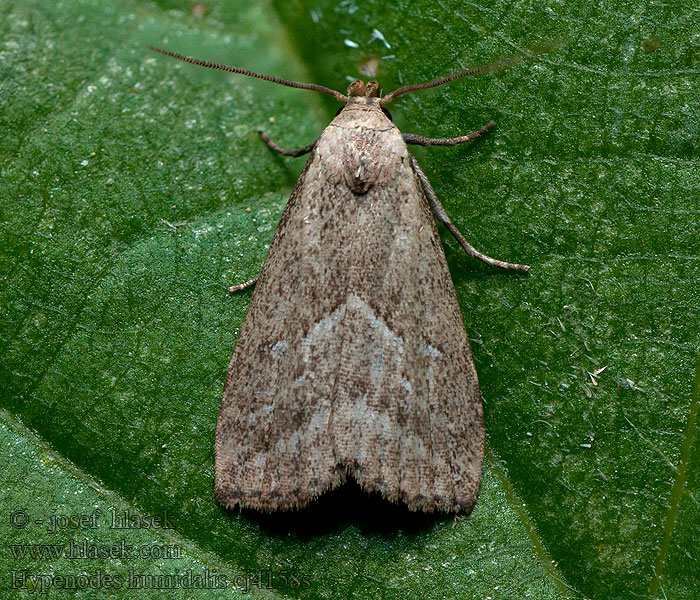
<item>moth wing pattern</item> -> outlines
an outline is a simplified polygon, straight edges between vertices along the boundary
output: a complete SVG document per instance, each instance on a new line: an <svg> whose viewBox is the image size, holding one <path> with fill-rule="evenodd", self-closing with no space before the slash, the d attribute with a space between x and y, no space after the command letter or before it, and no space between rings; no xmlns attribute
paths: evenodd
<svg viewBox="0 0 700 600"><path fill-rule="evenodd" d="M314 148L288 202L260 274L230 363L216 434L216 494L221 504L269 511L299 508L352 476L366 491L378 491L391 502L404 502L410 510L471 511L480 482L484 438L481 397L466 332L436 225L401 133L377 108L347 107L328 126Z"/></svg>

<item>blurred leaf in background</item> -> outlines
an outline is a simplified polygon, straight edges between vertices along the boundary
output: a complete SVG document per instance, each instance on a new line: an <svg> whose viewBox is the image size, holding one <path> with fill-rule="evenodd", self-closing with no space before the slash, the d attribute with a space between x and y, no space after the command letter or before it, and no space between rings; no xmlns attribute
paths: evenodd
<svg viewBox="0 0 700 600"><path fill-rule="evenodd" d="M693 384L700 338L699 44L694 8L683 4L548 2L473 4L454 2L303 1L141 2L124 0L0 1L0 353L2 480L0 587L52 592L55 597L123 597L162 598L155 585L171 575L170 598L266 595L282 598L695 598L700 585L700 474L695 420L700 392ZM384 91L545 48L553 49L505 70L402 97L389 107L401 131L436 137L457 136L496 119L499 128L468 147L419 149L415 152L453 220L476 247L499 258L533 265L528 278L496 271L466 257L447 233L443 240L480 375L488 437L484 479L475 513L455 519L413 514L347 486L298 513L271 516L224 511L213 497L213 439L223 380L250 294L227 295L227 286L255 276L302 163L271 154L254 132L261 127L283 146L301 147L317 137L339 107L330 98L181 64L145 51L145 44L344 91L349 80L375 71ZM167 528L110 530L111 511L169 516ZM66 558L71 547L140 547L139 556ZM99 510L99 526L48 527L63 515L91 515Z"/></svg>

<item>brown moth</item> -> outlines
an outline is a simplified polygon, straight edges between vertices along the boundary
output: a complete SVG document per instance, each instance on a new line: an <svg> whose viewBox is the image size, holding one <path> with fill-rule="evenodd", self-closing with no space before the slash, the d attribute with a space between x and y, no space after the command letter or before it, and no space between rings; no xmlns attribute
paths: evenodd
<svg viewBox="0 0 700 600"><path fill-rule="evenodd" d="M475 133L450 139L433 139L399 132L383 106L401 94L438 85L481 71L474 68L430 83L402 87L380 98L378 82L352 82L346 96L324 87L293 82L157 50L187 62L330 94L345 105L316 141L300 150L284 150L262 133L268 147L289 156L311 153L283 214L259 276L230 290L256 285L226 379L216 434L215 489L219 502L230 509L236 505L266 511L297 509L352 477L367 491L379 491L388 501L405 503L410 510L468 512L474 505L480 481L484 434L480 391L468 339L435 222L443 222L468 254L497 267L526 271L530 267L492 259L473 248L452 223L406 144L453 145L476 139L496 124L492 121Z"/></svg>

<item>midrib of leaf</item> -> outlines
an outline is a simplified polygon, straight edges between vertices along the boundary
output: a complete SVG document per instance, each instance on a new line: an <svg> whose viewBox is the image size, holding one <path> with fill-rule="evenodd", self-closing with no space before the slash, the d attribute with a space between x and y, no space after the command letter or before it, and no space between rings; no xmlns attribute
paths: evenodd
<svg viewBox="0 0 700 600"><path fill-rule="evenodd" d="M542 567L561 594L566 598L571 597L571 591L576 592L580 597L581 593L565 582L564 578L556 568L556 564L549 554L522 500L516 493L508 475L499 458L491 447L487 446L485 452L488 462L500 482L506 496L508 503L517 515L530 541L533 552Z"/></svg>
<svg viewBox="0 0 700 600"><path fill-rule="evenodd" d="M663 540L658 553L654 569L654 576L648 589L649 597L655 597L659 591L666 557L670 549L671 542L687 478L687 472L690 464L693 444L695 436L697 415L700 404L700 356L696 365L692 395L692 399L688 414L688 418L683 436L680 461L677 469L673 487L671 492L667 516L664 528Z"/></svg>

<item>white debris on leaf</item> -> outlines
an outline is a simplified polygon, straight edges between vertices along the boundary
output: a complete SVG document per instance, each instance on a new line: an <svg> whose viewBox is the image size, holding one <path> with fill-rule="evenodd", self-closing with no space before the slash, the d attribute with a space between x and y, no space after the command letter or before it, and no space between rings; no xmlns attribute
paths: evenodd
<svg viewBox="0 0 700 600"><path fill-rule="evenodd" d="M369 44L375 40L379 40L384 44L387 49L391 49L391 46L386 39L382 32L375 28L373 28L372 35L368 41Z"/></svg>

